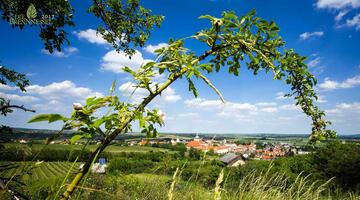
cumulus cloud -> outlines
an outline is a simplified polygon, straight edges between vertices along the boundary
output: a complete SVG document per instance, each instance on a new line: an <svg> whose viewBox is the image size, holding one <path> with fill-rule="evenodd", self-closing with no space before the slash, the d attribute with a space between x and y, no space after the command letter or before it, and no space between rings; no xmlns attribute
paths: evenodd
<svg viewBox="0 0 360 200"><path fill-rule="evenodd" d="M317 102L320 103L324 103L329 102L324 98L326 97L322 95L318 95L318 97Z"/></svg>
<svg viewBox="0 0 360 200"><path fill-rule="evenodd" d="M254 105L249 103L228 102L224 103L222 101L218 100L209 100L201 98L195 98L197 99L193 99L184 101L185 105L190 108L195 109L214 111L218 113L216 115L228 118L237 118L242 120L249 119L248 115L255 115L258 110L257 106Z"/></svg>
<svg viewBox="0 0 360 200"><path fill-rule="evenodd" d="M347 79L342 82L335 81L331 80L328 78L326 78L324 82L320 84L319 83L319 88L325 90L329 91L330 90L344 89L356 87L356 86L360 85L360 75L357 75L357 76L350 78Z"/></svg>
<svg viewBox="0 0 360 200"><path fill-rule="evenodd" d="M314 59L310 60L307 64L309 68L310 68L312 72L316 74L320 74L324 71L325 67L321 65L321 58L317 56Z"/></svg>
<svg viewBox="0 0 360 200"><path fill-rule="evenodd" d="M330 116L341 117L346 118L348 118L343 116L345 115L350 115L347 117L351 118L355 118L353 116L349 116L353 113L359 116L360 108L360 102L355 102L351 103L342 103L336 104L336 106L332 108L328 109L325 110L325 113Z"/></svg>
<svg viewBox="0 0 360 200"><path fill-rule="evenodd" d="M349 27L355 27L356 30L359 30L360 28L360 14L355 15L352 19L347 19L346 22L346 26Z"/></svg>
<svg viewBox="0 0 360 200"><path fill-rule="evenodd" d="M267 107L259 109L264 112L273 113L277 112L279 110L275 107Z"/></svg>
<svg viewBox="0 0 360 200"><path fill-rule="evenodd" d="M5 85L0 83L0 90L15 90L18 88L11 86Z"/></svg>
<svg viewBox="0 0 360 200"><path fill-rule="evenodd" d="M299 36L301 40L305 40L315 37L320 37L324 35L324 32L320 31L315 31L317 32L305 32L299 35Z"/></svg>
<svg viewBox="0 0 360 200"><path fill-rule="evenodd" d="M334 19L335 19L336 22L338 22L342 20L344 16L348 14L349 12L349 11L347 8L346 10L342 10L336 15Z"/></svg>
<svg viewBox="0 0 360 200"><path fill-rule="evenodd" d="M182 113L178 114L178 117L183 118L196 118L200 116L198 115L200 114L191 112L189 113Z"/></svg>
<svg viewBox="0 0 360 200"><path fill-rule="evenodd" d="M360 7L360 0L318 0L315 5L316 5L317 8L328 9L337 9L352 8L356 8Z"/></svg>
<svg viewBox="0 0 360 200"><path fill-rule="evenodd" d="M70 56L74 54L79 51L77 48L73 47L66 47L68 48L64 48L60 53L59 51L55 51L52 53L51 54L48 50L44 49L41 50L41 53L52 56L60 58L65 58Z"/></svg>
<svg viewBox="0 0 360 200"><path fill-rule="evenodd" d="M77 99L81 99L81 100L87 97L95 96L99 97L100 96L104 96L100 93L92 90L92 89L84 87L80 87L76 86L76 84L71 81L67 80L60 82L55 82L48 85L43 86L37 85L31 85L27 87L26 86L27 93L40 95L46 99L60 99L64 97L72 97Z"/></svg>
<svg viewBox="0 0 360 200"><path fill-rule="evenodd" d="M202 109L206 110L219 109L224 107L225 105L224 103L219 100L208 100L200 98L194 98L196 99L186 100L184 101L185 105L189 107Z"/></svg>
<svg viewBox="0 0 360 200"><path fill-rule="evenodd" d="M156 45L148 45L143 49L147 52L153 54L155 54L155 50L168 46L168 44L166 43L160 43Z"/></svg>
<svg viewBox="0 0 360 200"><path fill-rule="evenodd" d="M290 99L287 97L285 97L285 93L283 92L277 92L276 95L276 99L281 100Z"/></svg>
<svg viewBox="0 0 360 200"><path fill-rule="evenodd" d="M38 104L34 104L33 103L32 108L38 111L45 112L66 112L64 111L69 110L73 107L71 105L67 105L62 102L61 102L57 100L51 100L49 101L44 103Z"/></svg>
<svg viewBox="0 0 360 200"><path fill-rule="evenodd" d="M142 99L146 97L149 93L146 89L142 88L135 88L135 84L134 84L130 82L127 82L119 86L119 89L122 95L129 97L131 96L131 98L133 101L138 103L142 101ZM168 87L162 93L160 97L161 101L171 103L176 102L181 99L181 96L177 94L176 93L175 89ZM154 87L155 83L154 85L151 87Z"/></svg>
<svg viewBox="0 0 360 200"><path fill-rule="evenodd" d="M94 44L98 44L102 45L105 44L109 44L102 36L99 32L98 34L97 31L93 29L86 29L88 30L83 30L78 32L76 31L73 32L79 39L88 41L89 42Z"/></svg>
<svg viewBox="0 0 360 200"><path fill-rule="evenodd" d="M279 109L283 110L292 111L301 111L300 107L299 107L294 104L285 104L280 106L279 105Z"/></svg>
<svg viewBox="0 0 360 200"><path fill-rule="evenodd" d="M9 94L1 92L0 93L0 97L2 97L6 99L8 99L12 101L26 102L28 102L26 103L31 102L39 100L39 98L31 96L25 95Z"/></svg>
<svg viewBox="0 0 360 200"><path fill-rule="evenodd" d="M254 105L262 107L275 106L278 104L274 102L260 102L258 103L257 103Z"/></svg>
<svg viewBox="0 0 360 200"><path fill-rule="evenodd" d="M71 103L74 102L83 102L87 97L91 97L95 96L99 97L104 96L99 92L97 92L89 88L85 87L80 87L71 81L66 80L61 82L54 82L47 85L31 85L26 87L26 92L25 94L16 87L11 87L11 89L14 94L11 94L0 92L0 96L6 99L17 102L15 103L20 105L20 102L24 102L25 106L36 110L40 112L55 112L64 114L70 112L72 108Z"/></svg>
<svg viewBox="0 0 360 200"><path fill-rule="evenodd" d="M142 53L136 50L134 55L131 56L131 58L123 52L117 52L116 50L112 50L105 54L102 58L101 69L106 71L110 71L116 73L121 73L125 72L121 69L126 66L135 71L139 69L141 65L151 61L153 60L145 59L143 58Z"/></svg>
<svg viewBox="0 0 360 200"><path fill-rule="evenodd" d="M196 110L202 110L201 114L202 113L209 112L213 112L215 116L228 120L227 122L246 122L259 124L266 123L272 123L275 118L269 118L269 114L273 116L274 113L279 113L279 115L283 115L285 117L290 117L294 118L294 114L300 114L300 110L297 106L290 104L279 105L275 102L261 102L257 103L235 102L230 102L223 103L219 100L212 100L201 98L195 99L189 99L184 101L185 106L191 109L191 111Z"/></svg>
<svg viewBox="0 0 360 200"><path fill-rule="evenodd" d="M360 0L318 0L315 4L317 8L321 9L325 9L338 12L334 18L335 20L335 26L336 28L349 27L353 27L357 30L359 30L360 28L360 14L356 14L356 15L344 20L345 16L349 14L351 10L360 8Z"/></svg>
<svg viewBox="0 0 360 200"><path fill-rule="evenodd" d="M355 102L353 103L341 103L336 105L336 109L337 108L345 110L347 109L348 110L360 111L360 104L359 102Z"/></svg>
<svg viewBox="0 0 360 200"><path fill-rule="evenodd" d="M309 61L307 64L309 67L314 67L318 66L319 63L320 65L320 57L318 57L314 58L314 59Z"/></svg>

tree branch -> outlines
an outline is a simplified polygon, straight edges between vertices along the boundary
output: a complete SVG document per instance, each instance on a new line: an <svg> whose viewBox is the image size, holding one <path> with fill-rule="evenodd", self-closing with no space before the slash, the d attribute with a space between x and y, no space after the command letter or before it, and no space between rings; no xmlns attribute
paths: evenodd
<svg viewBox="0 0 360 200"><path fill-rule="evenodd" d="M29 109L24 107L24 105L18 106L20 105L5 105L0 107L1 114L6 115L7 112L5 111L8 109L15 108L20 109L26 112L36 112L35 110Z"/></svg>

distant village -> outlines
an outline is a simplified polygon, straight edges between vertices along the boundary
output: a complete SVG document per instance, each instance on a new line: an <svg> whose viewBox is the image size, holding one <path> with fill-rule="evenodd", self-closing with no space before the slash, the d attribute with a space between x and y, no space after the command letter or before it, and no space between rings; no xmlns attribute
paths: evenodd
<svg viewBox="0 0 360 200"><path fill-rule="evenodd" d="M198 134L192 139L186 138L154 138L137 140L127 141L130 146L138 145L155 144L170 144L175 145L178 143L183 143L189 149L194 148L202 151L203 152L209 152L211 151L215 154L221 155L232 154L241 155L245 159L253 158L259 160L270 160L287 155L306 154L311 153L304 150L299 146L294 146L290 144L286 143L264 143L261 147L257 146L254 142L247 144L237 144L232 141L227 141L226 139L220 140L210 139L206 139L200 138Z"/></svg>
<svg viewBox="0 0 360 200"><path fill-rule="evenodd" d="M215 140L214 138L210 139L209 138L205 139L200 137L197 133L196 136L192 138L186 137L180 137L176 136L170 137L147 138L129 139L124 142L129 146L141 146L159 144L170 144L175 145L181 143L185 145L187 149L193 148L201 151L205 153L211 153L216 154L221 156L220 161L222 157L230 159L229 157L233 157L233 159L242 160L252 159L259 160L272 160L278 157L289 155L303 154L307 154L311 152L305 151L299 146L294 146L290 144L278 142L270 143L265 142L261 146L257 146L254 141L246 144L236 144L233 140L219 139ZM69 140L66 139L61 141L53 141L49 144L70 144ZM27 139L19 139L15 142L22 143L27 143L31 140ZM81 145L81 141L74 144L77 145ZM101 141L95 141L95 144L99 144Z"/></svg>

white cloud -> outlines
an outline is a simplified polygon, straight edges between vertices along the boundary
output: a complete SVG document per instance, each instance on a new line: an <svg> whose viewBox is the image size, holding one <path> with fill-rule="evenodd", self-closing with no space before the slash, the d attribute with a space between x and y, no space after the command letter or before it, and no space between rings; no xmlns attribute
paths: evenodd
<svg viewBox="0 0 360 200"><path fill-rule="evenodd" d="M131 96L131 100L138 103L142 101L142 99L146 97L149 93L146 89L142 88L137 88L134 92L135 86L136 85L130 82L127 82L119 86L119 91L120 89L121 93L120 95L123 95L129 97ZM181 99L181 96L177 94L176 93L174 89L170 87L167 87L162 93L160 97L161 101L168 102L172 103L177 101ZM154 87L155 83L154 85L151 87Z"/></svg>
<svg viewBox="0 0 360 200"><path fill-rule="evenodd" d="M333 11L334 9L337 13L338 12L335 17L335 27L337 28L350 27L355 27L356 31L360 29L360 14L357 14L351 18L349 18L345 20L343 20L344 18L351 10L360 8L360 0L318 0L316 4L316 7L322 9L327 9Z"/></svg>
<svg viewBox="0 0 360 200"><path fill-rule="evenodd" d="M324 82L320 84L319 83L319 88L323 89L324 90L330 90L343 89L352 88L357 86L360 85L360 75L356 76L351 78L349 78L342 82L334 81L333 81L328 78L326 78Z"/></svg>
<svg viewBox="0 0 360 200"><path fill-rule="evenodd" d="M68 105L61 102L57 100L51 100L45 103L37 104L32 105L32 108L38 111L45 112L64 112L68 110L68 111L72 109L73 108L72 105Z"/></svg>
<svg viewBox="0 0 360 200"><path fill-rule="evenodd" d="M326 109L325 112L326 115L340 115L341 113L342 112L338 109L334 108L335 109Z"/></svg>
<svg viewBox="0 0 360 200"><path fill-rule="evenodd" d="M279 109L283 110L294 111L301 111L301 109L297 106L294 104L285 104L280 106L279 105Z"/></svg>
<svg viewBox="0 0 360 200"><path fill-rule="evenodd" d="M342 20L344 16L348 14L349 12L349 11L347 8L346 10L342 10L336 15L334 19L335 19L336 22L338 22Z"/></svg>
<svg viewBox="0 0 360 200"><path fill-rule="evenodd" d="M308 66L314 74L322 74L320 73L324 72L325 67L321 65L321 58L317 56L318 57L316 57L308 62L307 64Z"/></svg>
<svg viewBox="0 0 360 200"><path fill-rule="evenodd" d="M73 33L80 39L83 39L91 43L95 44L99 44L101 45L105 44L109 44L102 36L99 32L98 34L97 31L93 29L86 29L88 30L83 30L78 32L74 31Z"/></svg>
<svg viewBox="0 0 360 200"><path fill-rule="evenodd" d="M195 98L197 99L193 99L184 101L184 103L188 108L195 109L203 110L213 112L215 112L217 116L225 119L234 120L234 119L239 120L243 122L254 122L255 118L253 117L258 114L258 110L257 106L254 105L249 103L229 102L223 103L222 101L218 100L209 100L201 98Z"/></svg>
<svg viewBox="0 0 360 200"><path fill-rule="evenodd" d="M0 93L0 97L14 101L27 102L31 102L39 100L39 98L31 96L22 96L15 94L9 94L1 92Z"/></svg>
<svg viewBox="0 0 360 200"><path fill-rule="evenodd" d="M0 83L0 90L15 90L18 88L11 86L5 85Z"/></svg>
<svg viewBox="0 0 360 200"><path fill-rule="evenodd" d="M317 102L320 103L324 103L329 102L324 98L326 97L322 95L318 95L318 99Z"/></svg>
<svg viewBox="0 0 360 200"><path fill-rule="evenodd" d="M300 39L302 40L306 40L312 37L320 37L324 35L324 32L320 31L315 31L317 32L305 32L299 35Z"/></svg>
<svg viewBox="0 0 360 200"><path fill-rule="evenodd" d="M198 113L194 113L190 112L191 113L182 113L178 114L178 117L183 118L195 118L199 117L199 114Z"/></svg>
<svg viewBox="0 0 360 200"><path fill-rule="evenodd" d="M260 103L256 103L255 105L261 107L268 107L275 106L278 104L274 102L258 102Z"/></svg>
<svg viewBox="0 0 360 200"><path fill-rule="evenodd" d="M185 105L190 108L195 109L207 110L218 111L217 115L224 116L230 116L228 117L234 116L238 118L241 118L245 116L245 114L249 114L251 115L255 114L258 109L255 105L249 103L227 102L223 103L222 101L218 100L208 100L201 98L197 98L193 99L184 101Z"/></svg>
<svg viewBox="0 0 360 200"><path fill-rule="evenodd" d="M318 66L319 63L320 65L320 59L321 61L320 57L318 57L314 58L314 59L309 61L307 64L309 67L314 67Z"/></svg>
<svg viewBox="0 0 360 200"><path fill-rule="evenodd" d="M359 113L360 111L360 102L355 102L351 103L342 103L338 104L333 108L324 110L327 115L334 116L341 116L348 115L350 113L354 113L352 112Z"/></svg>
<svg viewBox="0 0 360 200"><path fill-rule="evenodd" d="M360 7L360 0L319 0L316 2L316 6L317 8L328 9L335 9L352 8L356 8Z"/></svg>
<svg viewBox="0 0 360 200"><path fill-rule="evenodd" d="M273 113L278 111L279 110L275 107L267 107L259 109L264 112Z"/></svg>
<svg viewBox="0 0 360 200"><path fill-rule="evenodd" d="M337 108L345 110L347 110L360 111L360 104L359 102L356 102L352 103L345 103L337 104L336 107Z"/></svg>
<svg viewBox="0 0 360 200"><path fill-rule="evenodd" d="M352 19L347 19L346 22L346 26L349 27L355 27L356 30L359 30L360 28L360 14L355 15Z"/></svg>
<svg viewBox="0 0 360 200"><path fill-rule="evenodd" d="M319 86L321 89L330 90L338 89L339 85L339 83L335 81L332 81L328 78L326 78L324 82L320 84L319 85Z"/></svg>
<svg viewBox="0 0 360 200"><path fill-rule="evenodd" d="M131 56L131 60L124 52L120 52L120 53L115 50L112 50L107 53L102 57L102 61L101 68L103 70L110 71L116 73L123 73L125 72L121 69L125 66L126 66L135 71L139 69L141 65L142 65L152 60L147 59L143 59L142 55L143 54L136 50L134 55Z"/></svg>
<svg viewBox="0 0 360 200"><path fill-rule="evenodd" d="M70 56L76 53L77 51L78 53L78 49L74 47L66 47L68 48L64 48L61 52L57 51L55 51L52 53L51 54L48 50L44 49L41 50L41 53L48 55L55 56L53 57L65 58Z"/></svg>
<svg viewBox="0 0 360 200"><path fill-rule="evenodd" d="M160 43L156 45L148 45L143 49L147 52L153 54L155 54L155 50L160 49L160 48L168 46L168 44L166 43Z"/></svg>
<svg viewBox="0 0 360 200"><path fill-rule="evenodd" d="M207 110L218 109L219 109L226 105L225 104L219 100L207 100L200 98L194 98L196 99L186 100L184 102L186 106L196 108Z"/></svg>
<svg viewBox="0 0 360 200"><path fill-rule="evenodd" d="M169 87L161 94L161 97L164 101L169 102L175 102L181 99L181 96L176 94L175 90L173 88Z"/></svg>
<svg viewBox="0 0 360 200"><path fill-rule="evenodd" d="M284 95L286 94L283 92L280 92L276 93L276 99L281 100L289 99L289 97L285 97Z"/></svg>
<svg viewBox="0 0 360 200"><path fill-rule="evenodd" d="M103 96L101 93L93 91L92 89L84 87L79 87L75 85L72 81L66 80L62 82L55 82L48 85L43 86L37 85L33 85L26 87L27 92L30 94L36 94L41 96L45 98L46 99L60 99L64 97L73 97L81 100L87 97L96 96L98 97Z"/></svg>

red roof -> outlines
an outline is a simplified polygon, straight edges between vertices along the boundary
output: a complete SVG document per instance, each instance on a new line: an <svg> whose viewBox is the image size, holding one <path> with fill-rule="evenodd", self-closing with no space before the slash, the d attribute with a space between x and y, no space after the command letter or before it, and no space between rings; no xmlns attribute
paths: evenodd
<svg viewBox="0 0 360 200"><path fill-rule="evenodd" d="M200 141L192 141L188 143L187 144L186 146L190 148L198 147L204 145L204 143Z"/></svg>
<svg viewBox="0 0 360 200"><path fill-rule="evenodd" d="M142 145L144 145L148 143L148 141L142 139L139 144Z"/></svg>
<svg viewBox="0 0 360 200"><path fill-rule="evenodd" d="M198 146L193 148L199 149L205 151L213 149L213 147L211 146Z"/></svg>
<svg viewBox="0 0 360 200"><path fill-rule="evenodd" d="M214 149L215 150L228 149L231 147L225 146L215 146Z"/></svg>
<svg viewBox="0 0 360 200"><path fill-rule="evenodd" d="M262 159L272 159L272 157L270 156L264 155L263 154Z"/></svg>

